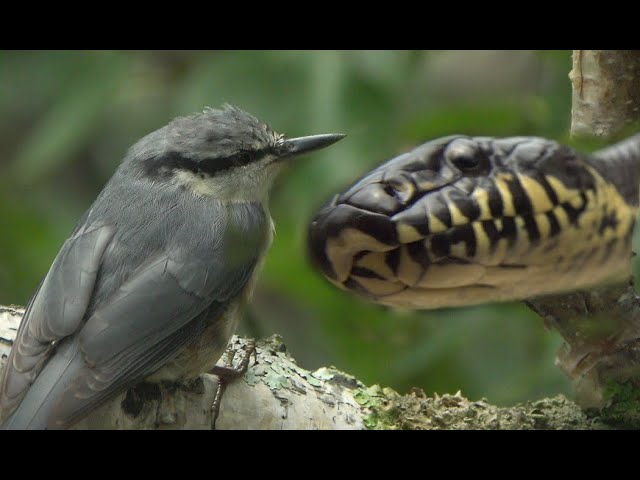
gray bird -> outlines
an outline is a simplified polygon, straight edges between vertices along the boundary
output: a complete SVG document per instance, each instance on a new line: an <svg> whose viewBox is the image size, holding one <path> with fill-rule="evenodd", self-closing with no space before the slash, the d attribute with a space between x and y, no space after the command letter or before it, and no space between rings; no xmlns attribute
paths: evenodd
<svg viewBox="0 0 640 480"><path fill-rule="evenodd" d="M221 356L237 325L243 305L249 300L272 237L273 224L268 209L268 194L273 182L289 158L329 146L345 136L339 133L288 139L241 109L226 105L221 109L206 109L203 113L179 118L137 141L63 246L27 307L0 383L0 420L3 428L20 429L67 428L113 396L143 380L152 381L191 379L210 369Z"/></svg>

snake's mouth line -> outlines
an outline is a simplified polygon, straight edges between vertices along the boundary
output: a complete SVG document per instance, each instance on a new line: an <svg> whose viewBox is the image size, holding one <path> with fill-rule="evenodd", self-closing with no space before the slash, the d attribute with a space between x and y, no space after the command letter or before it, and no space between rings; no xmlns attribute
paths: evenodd
<svg viewBox="0 0 640 480"><path fill-rule="evenodd" d="M478 296L474 303L482 303L480 292L507 300L515 284L527 284L529 277L536 278L536 282L544 282L545 276L552 275L564 278L563 274L585 263L591 269L595 257L608 258L616 244L590 234L587 247L565 252L565 248L581 236L582 220L600 222L599 204L594 197L579 192L550 208L525 214L476 220L452 226L445 230L429 234L415 241L393 245L378 243L379 248L353 248L356 243L342 243L345 248L350 248L348 263L349 267L343 271L343 278L331 280L343 289L351 290L372 299L398 298L401 292L411 295L437 295L454 296L456 289L462 295ZM337 258L335 249L327 248L328 257L334 265ZM562 289L556 280L550 279L556 289ZM538 287L544 295L548 289L543 285ZM566 253L559 255L558 248ZM400 226L394 221L395 229ZM519 291L513 297L523 294Z"/></svg>
<svg viewBox="0 0 640 480"><path fill-rule="evenodd" d="M477 273L479 269L488 270L506 270L525 277L530 264L500 261L483 263L476 258L448 254L435 260L431 259L433 255L432 239L436 236L455 236L457 232L465 233L470 229L482 228L483 221L478 220L466 224L453 226L445 231L427 235L422 240L398 245L393 249L379 252L364 250L353 256L349 273L343 282L333 281L343 288L356 290L370 297L383 298L395 295L399 292L380 293L374 294L362 284L370 283L372 279L397 284L403 291L416 288L435 291L454 288L474 287L486 289L499 289L500 285L471 281L472 277L481 280ZM387 255L391 252L396 252L402 249L407 249L413 257L413 261L419 265L420 273L412 282L403 282L397 269L402 265L396 265L392 276L387 276L377 268L366 268L358 265L359 260L369 255L379 255L378 262L388 264ZM492 256L503 246L501 256L509 255L510 244L516 243L511 238L501 237L496 243L491 245L490 250L485 252L478 252L478 256ZM467 250L467 244L463 240L455 243L451 242L446 246L450 250L458 246ZM490 221L495 223L514 221L520 216L496 218ZM424 282L428 275L448 280L441 284L434 282ZM515 230L519 237L526 232ZM465 271L473 275L465 275ZM548 212L541 212L542 216Z"/></svg>
<svg viewBox="0 0 640 480"><path fill-rule="evenodd" d="M514 248L522 247L533 248L541 246L543 242L564 233L570 225L576 227L580 216L596 208L593 202L588 202L584 193L579 193L556 205L551 208L517 215L505 215L494 217L485 214L474 220L455 224L447 228L421 235L413 225L389 219L397 234L398 241L394 243L379 241L377 245L358 245L358 242L339 242L351 255L352 264L361 255L371 253L386 253L402 246L423 244L429 248L429 259L422 259L426 265L435 264L447 261L462 263L474 263L473 259L482 254L492 254L503 240L508 244L508 254ZM495 266L502 263L508 269L511 265L522 266L516 259L514 262L492 262L484 266ZM331 240L340 239L341 231L337 238L329 237L325 243L325 250L331 259L331 252L326 249ZM361 231L362 234L375 238L380 238L375 231ZM545 250L554 248L555 241L544 246ZM363 214L378 215L377 213L361 209ZM459 245L463 248L451 249ZM345 230L352 227L346 225Z"/></svg>

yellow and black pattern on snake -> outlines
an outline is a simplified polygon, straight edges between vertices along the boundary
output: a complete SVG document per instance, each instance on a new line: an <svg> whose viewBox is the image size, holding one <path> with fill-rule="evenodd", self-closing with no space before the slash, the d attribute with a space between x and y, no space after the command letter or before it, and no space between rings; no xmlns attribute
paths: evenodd
<svg viewBox="0 0 640 480"><path fill-rule="evenodd" d="M593 154L583 154L553 141L537 137L490 138L484 137L450 136L426 143L381 165L319 211L309 227L308 244L312 261L328 279L341 288L388 306L425 309L521 299L585 288L609 281L622 279L630 274L631 240L638 203L638 186L640 182L640 139L640 135Z"/></svg>

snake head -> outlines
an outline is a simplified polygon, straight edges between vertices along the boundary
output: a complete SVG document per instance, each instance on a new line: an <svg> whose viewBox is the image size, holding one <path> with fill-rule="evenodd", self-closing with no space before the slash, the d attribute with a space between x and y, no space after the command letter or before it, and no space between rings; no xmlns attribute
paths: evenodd
<svg viewBox="0 0 640 480"><path fill-rule="evenodd" d="M434 308L523 298L548 293L573 287L576 270L581 262L585 265L579 284L602 280L606 272L596 265L598 256L605 267L610 257L623 258L628 245L612 245L618 239L630 237L634 212L592 166L588 157L554 141L538 137L491 138L456 135L433 140L380 165L322 208L311 222L308 234L309 253L313 263L334 284L380 303L417 308ZM580 245L580 239L590 233L592 238Z"/></svg>

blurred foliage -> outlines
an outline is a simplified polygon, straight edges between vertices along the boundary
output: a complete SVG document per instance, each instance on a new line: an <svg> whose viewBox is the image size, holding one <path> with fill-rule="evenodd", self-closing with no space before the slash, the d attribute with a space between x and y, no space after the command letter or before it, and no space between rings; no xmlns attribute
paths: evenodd
<svg viewBox="0 0 640 480"><path fill-rule="evenodd" d="M430 392L463 392L471 398L486 397L494 403L509 403L569 391L568 383L552 362L560 341L557 334L545 331L541 320L519 303L426 312L397 312L370 305L335 289L308 265L305 248L306 225L317 208L332 195L381 162L417 144L437 136L458 133L490 135L542 135L566 141L570 118L570 51L402 51L271 51L249 52L102 51L96 52L0 52L0 304L25 304L71 229L113 172L128 147L145 134L164 125L172 118L230 101L291 136L329 132L346 132L348 139L299 163L282 176L272 197L272 210L278 230L250 313L241 331L258 337L278 332L305 369L333 365L353 374L368 384L379 383L404 392L415 386Z"/></svg>

